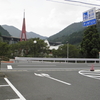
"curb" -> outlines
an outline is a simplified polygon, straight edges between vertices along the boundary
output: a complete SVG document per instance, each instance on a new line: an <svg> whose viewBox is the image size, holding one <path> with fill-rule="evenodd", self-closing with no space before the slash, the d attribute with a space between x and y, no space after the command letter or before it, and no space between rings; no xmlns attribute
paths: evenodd
<svg viewBox="0 0 100 100"><path fill-rule="evenodd" d="M14 61L1 61L1 63L14 63Z"/></svg>

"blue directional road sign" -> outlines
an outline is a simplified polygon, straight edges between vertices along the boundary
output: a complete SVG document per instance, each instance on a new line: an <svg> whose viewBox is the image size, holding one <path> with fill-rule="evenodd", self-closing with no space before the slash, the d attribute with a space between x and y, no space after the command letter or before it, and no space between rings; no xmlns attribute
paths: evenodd
<svg viewBox="0 0 100 100"><path fill-rule="evenodd" d="M83 26L89 26L97 24L96 23L96 19L93 19L85 22L83 22Z"/></svg>
<svg viewBox="0 0 100 100"><path fill-rule="evenodd" d="M96 15L95 8L93 8L83 13L83 26L88 26L97 24L96 23Z"/></svg>

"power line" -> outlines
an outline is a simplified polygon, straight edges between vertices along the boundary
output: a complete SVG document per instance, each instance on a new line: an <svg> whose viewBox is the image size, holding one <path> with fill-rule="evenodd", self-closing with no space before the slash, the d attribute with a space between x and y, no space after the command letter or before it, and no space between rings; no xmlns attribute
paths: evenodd
<svg viewBox="0 0 100 100"><path fill-rule="evenodd" d="M66 0L64 1L72 2L79 3L87 5L98 6L100 7L100 5L96 4L89 3L78 1L70 0Z"/></svg>
<svg viewBox="0 0 100 100"><path fill-rule="evenodd" d="M100 7L100 5L97 4L87 3L86 2L74 1L74 0L64 0L64 1L73 2L74 4L71 4L71 3L61 2L56 0L47 0L47 1L51 1L51 2L63 3L64 4L74 5L74 6L83 6L83 7L95 6L95 7L97 6ZM75 4L75 3L80 3L84 5ZM74 3L74 2L76 2ZM87 6L86 6L87 5Z"/></svg>

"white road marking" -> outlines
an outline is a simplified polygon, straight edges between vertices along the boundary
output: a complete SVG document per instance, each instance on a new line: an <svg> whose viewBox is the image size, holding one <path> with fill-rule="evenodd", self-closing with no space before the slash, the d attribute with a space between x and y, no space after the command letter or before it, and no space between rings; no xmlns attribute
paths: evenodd
<svg viewBox="0 0 100 100"><path fill-rule="evenodd" d="M0 85L0 87L5 87L10 85Z"/></svg>
<svg viewBox="0 0 100 100"><path fill-rule="evenodd" d="M8 100L22 100L20 99L5 99Z"/></svg>
<svg viewBox="0 0 100 100"><path fill-rule="evenodd" d="M41 73L42 76L46 77L50 77L50 75L49 74Z"/></svg>
<svg viewBox="0 0 100 100"><path fill-rule="evenodd" d="M26 100L23 96L13 85L7 78L4 78L5 80L14 91L19 97L21 99L16 99L19 100ZM10 99L13 100L17 100L15 99Z"/></svg>
<svg viewBox="0 0 100 100"><path fill-rule="evenodd" d="M95 72L100 72L100 70L95 70Z"/></svg>
<svg viewBox="0 0 100 100"><path fill-rule="evenodd" d="M7 65L7 69L13 69L11 65Z"/></svg>
<svg viewBox="0 0 100 100"><path fill-rule="evenodd" d="M51 79L59 82L67 85L71 85L71 84L58 79L51 77L46 77Z"/></svg>
<svg viewBox="0 0 100 100"><path fill-rule="evenodd" d="M19 66L57 66L55 65L16 65Z"/></svg>
<svg viewBox="0 0 100 100"><path fill-rule="evenodd" d="M71 84L58 79L52 77L48 74L42 73L41 74L33 73L37 76L44 77L46 77L59 82L67 85L71 85Z"/></svg>
<svg viewBox="0 0 100 100"><path fill-rule="evenodd" d="M91 77L89 78L99 79L100 81L100 71L92 71L80 70L79 73L80 74L84 76Z"/></svg>
<svg viewBox="0 0 100 100"><path fill-rule="evenodd" d="M68 68L43 68L39 69L39 68L36 70L41 71L76 71L80 69L74 69L70 68L72 69Z"/></svg>
<svg viewBox="0 0 100 100"><path fill-rule="evenodd" d="M37 76L43 77L41 74L33 73Z"/></svg>

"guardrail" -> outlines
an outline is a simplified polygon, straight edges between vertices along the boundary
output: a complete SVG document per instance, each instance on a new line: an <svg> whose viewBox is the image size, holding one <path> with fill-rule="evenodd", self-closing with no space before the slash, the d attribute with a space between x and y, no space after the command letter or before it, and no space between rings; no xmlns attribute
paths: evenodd
<svg viewBox="0 0 100 100"><path fill-rule="evenodd" d="M86 63L91 62L96 63L100 63L100 59L95 58L97 59L91 58L92 59L87 58L89 59L85 58L39 58L35 57L37 58L27 57L15 57L15 62L24 61L29 61L27 62L32 61L43 61L56 62L69 62L82 63Z"/></svg>

